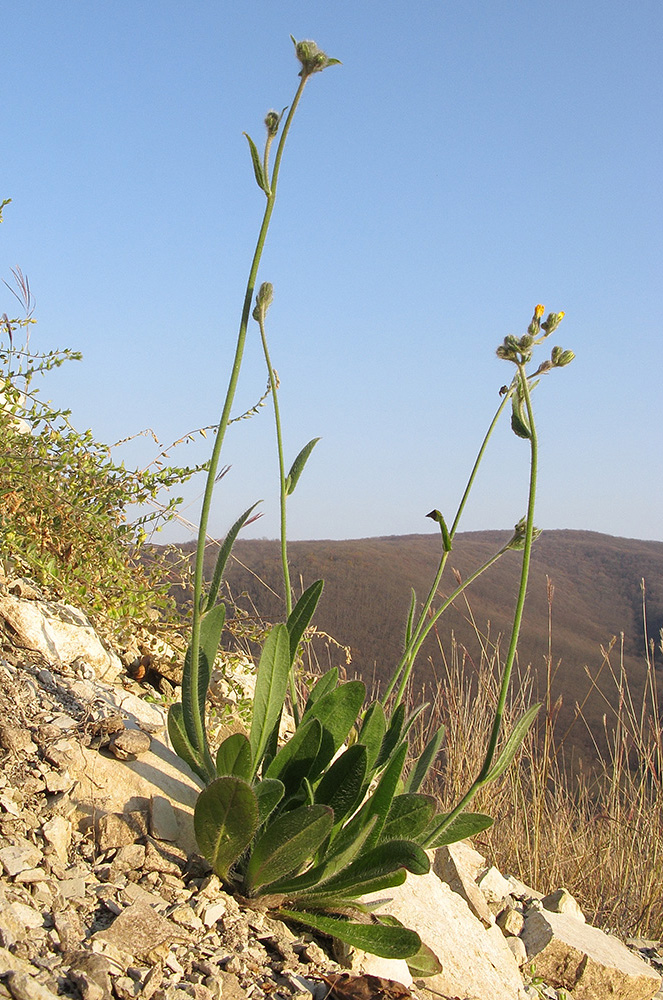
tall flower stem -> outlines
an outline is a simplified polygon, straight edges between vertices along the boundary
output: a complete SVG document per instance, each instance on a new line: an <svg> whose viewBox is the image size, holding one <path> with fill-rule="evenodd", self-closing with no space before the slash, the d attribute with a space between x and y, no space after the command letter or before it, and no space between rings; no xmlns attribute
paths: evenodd
<svg viewBox="0 0 663 1000"><path fill-rule="evenodd" d="M276 198L278 177L285 144L293 118L309 76L303 74L283 126L266 195L267 201L249 273L232 368L221 416L210 461L199 524L193 587L193 613L191 647L191 689L197 692L199 675L199 656L194 653L200 649L200 635L202 607L204 556L212 498L223 443L230 418L243 358L252 300L263 250ZM213 769L206 738L205 727L197 699L193 699L194 723L198 747L202 749L207 767Z"/></svg>
<svg viewBox="0 0 663 1000"><path fill-rule="evenodd" d="M532 546L535 535L534 518L538 469L538 441L531 399L529 381L523 363L518 363L514 391L519 391L524 402L527 411L530 446L530 470L527 513L526 512L520 580L509 647L503 673L493 725L484 762L477 777L461 800L436 828L432 839L440 835L468 806L478 791L490 778L490 774L500 733L517 647L522 620L528 583Z"/></svg>

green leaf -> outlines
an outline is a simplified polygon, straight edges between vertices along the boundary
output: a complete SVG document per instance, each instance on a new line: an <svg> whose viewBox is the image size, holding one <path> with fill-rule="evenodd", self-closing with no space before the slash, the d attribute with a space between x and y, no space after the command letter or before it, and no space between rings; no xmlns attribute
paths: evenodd
<svg viewBox="0 0 663 1000"><path fill-rule="evenodd" d="M532 725L541 707L540 702L529 708L516 723L496 762L489 771L482 783L487 783L494 780L503 774L510 764Z"/></svg>
<svg viewBox="0 0 663 1000"><path fill-rule="evenodd" d="M403 867L390 872L373 876L367 876L359 880L352 885L343 889L338 889L329 888L325 885L298 893L297 898L298 905L319 909L332 909L336 908L338 912L347 912L349 907L361 905L359 897L368 893L379 892L402 885L406 881L407 873Z"/></svg>
<svg viewBox="0 0 663 1000"><path fill-rule="evenodd" d="M196 700L199 717L205 720L205 702L212 668L216 656L225 619L225 605L219 604L202 617L200 627L200 645L198 653L198 669L196 691L193 690L192 663L193 650L190 643L186 654L182 682L182 699L184 723L189 740L194 749L203 757L207 750L205 737L203 741L203 745L199 746L194 717L194 705Z"/></svg>
<svg viewBox="0 0 663 1000"><path fill-rule="evenodd" d="M251 748L248 738L242 733L234 733L225 739L218 749L216 757L216 770L218 776L236 776L248 781L252 776L251 755Z"/></svg>
<svg viewBox="0 0 663 1000"><path fill-rule="evenodd" d="M361 709L365 695L365 685L359 681L350 681L327 693L315 702L303 718L318 718L323 727L323 736L320 750L311 775L313 780L323 770L346 739Z"/></svg>
<svg viewBox="0 0 663 1000"><path fill-rule="evenodd" d="M351 946L382 957L391 958L407 958L419 950L421 943L419 936L413 931L400 927L391 927L380 924L359 924L333 917L309 913L303 911L279 910L280 916L338 939Z"/></svg>
<svg viewBox="0 0 663 1000"><path fill-rule="evenodd" d="M379 844L371 850L362 854L335 876L325 881L324 892L350 893L354 896L359 896L371 890L364 887L367 882L392 874L400 869L404 869L418 875L425 874L430 870L430 861L424 849L410 840L396 840Z"/></svg>
<svg viewBox="0 0 663 1000"><path fill-rule="evenodd" d="M493 823L493 819L487 815L476 813L462 813L450 824L444 828L444 819L435 825L432 832L422 841L426 848L433 848L458 842L472 836L489 828Z"/></svg>
<svg viewBox="0 0 663 1000"><path fill-rule="evenodd" d="M290 643L287 627L281 624L272 628L265 642L259 663L256 679L251 730L249 736L253 760L253 773L255 774L260 764L270 736L281 715L285 699L290 665Z"/></svg>
<svg viewBox="0 0 663 1000"><path fill-rule="evenodd" d="M265 832L254 845L246 874L246 883L249 895L253 895L265 884L295 873L311 858L324 839L328 836L333 824L333 812L325 805L304 806L282 815L269 825Z"/></svg>
<svg viewBox="0 0 663 1000"><path fill-rule="evenodd" d="M253 791L256 796L258 802L259 818L259 825L263 824L284 796L285 788L283 783L276 779L264 779L253 786Z"/></svg>
<svg viewBox="0 0 663 1000"><path fill-rule="evenodd" d="M309 775L318 754L322 738L322 726L318 720L312 718L307 722L300 724L292 738L280 749L269 765L265 773L266 778L278 778L284 783L287 796L294 794L298 789L303 779Z"/></svg>
<svg viewBox="0 0 663 1000"><path fill-rule="evenodd" d="M307 889L321 886L324 892L324 882L338 873L349 865L360 852L373 827L375 821L371 821L360 832L353 842L342 853L334 853L333 847L328 850L324 851L324 859L322 863L291 879L286 879L270 884L266 890L270 893L279 893L294 898Z"/></svg>
<svg viewBox="0 0 663 1000"><path fill-rule="evenodd" d="M303 593L287 620L287 626L290 638L290 644L291 664L294 663L299 643L314 614L322 592L324 584L323 580L318 580Z"/></svg>
<svg viewBox="0 0 663 1000"><path fill-rule="evenodd" d="M366 746L355 744L344 751L324 774L315 791L315 803L327 805L333 809L335 827L349 815L358 803L366 774L367 758Z"/></svg>
<svg viewBox="0 0 663 1000"><path fill-rule="evenodd" d="M405 638L405 649L409 646L411 638L415 611L416 609L416 595L415 590L411 587L411 599L406 623Z"/></svg>
<svg viewBox="0 0 663 1000"><path fill-rule="evenodd" d="M368 843L370 847L379 840L399 782L408 748L407 744L403 743L399 749L394 755L385 769L375 790L366 804L366 814L363 821L376 815L378 820Z"/></svg>
<svg viewBox="0 0 663 1000"><path fill-rule="evenodd" d="M445 733L445 728L443 724L433 735L425 746L405 784L406 790L410 792L417 792L421 786L438 755Z"/></svg>
<svg viewBox="0 0 663 1000"><path fill-rule="evenodd" d="M269 196L269 187L264 172L263 167L256 145L250 136L244 132L249 144L256 182L265 194Z"/></svg>
<svg viewBox="0 0 663 1000"><path fill-rule="evenodd" d="M517 389L512 396L512 412L511 423L512 429L517 436L524 439L531 439L531 431L525 410L522 395Z"/></svg>
<svg viewBox="0 0 663 1000"><path fill-rule="evenodd" d="M400 742L403 725L405 718L405 705L401 702L395 710L392 715L389 726L383 740L375 767L379 768L384 765Z"/></svg>
<svg viewBox="0 0 663 1000"><path fill-rule="evenodd" d="M294 491L308 459L314 447L321 438L317 437L308 442L296 457L286 478L286 495L291 495Z"/></svg>
<svg viewBox="0 0 663 1000"><path fill-rule="evenodd" d="M175 752L191 769L195 773L207 783L208 776L196 751L190 742L186 732L183 716L183 707L181 703L174 703L169 708L167 723L168 734Z"/></svg>
<svg viewBox="0 0 663 1000"><path fill-rule="evenodd" d="M251 840L258 826L258 803L250 785L242 779L234 776L225 776L216 779L200 793L194 811L194 828L198 847L217 875L223 880L227 880L230 867L240 856Z"/></svg>
<svg viewBox="0 0 663 1000"><path fill-rule="evenodd" d="M443 967L435 954L429 946L422 942L421 947L418 952L406 959L408 968L413 978L423 978L438 974L443 971ZM389 926L404 926L397 918L390 914L383 914L381 913L374 916L379 922Z"/></svg>
<svg viewBox="0 0 663 1000"><path fill-rule="evenodd" d="M386 730L386 721L383 708L379 701L375 701L370 705L365 714L358 738L358 742L366 746L367 752L367 772L371 773L378 758Z"/></svg>
<svg viewBox="0 0 663 1000"><path fill-rule="evenodd" d="M311 690L305 707L304 716L309 712L314 703L336 687L339 675L338 668L334 667L329 670L319 677Z"/></svg>
<svg viewBox="0 0 663 1000"><path fill-rule="evenodd" d="M203 610L208 613L215 605L224 570L238 534L260 501L258 501L245 511L230 529L225 538L218 555L207 599Z"/></svg>
<svg viewBox="0 0 663 1000"><path fill-rule="evenodd" d="M415 838L428 827L436 809L436 802L435 797L410 793L394 796L380 837L381 841L398 840L404 838Z"/></svg>

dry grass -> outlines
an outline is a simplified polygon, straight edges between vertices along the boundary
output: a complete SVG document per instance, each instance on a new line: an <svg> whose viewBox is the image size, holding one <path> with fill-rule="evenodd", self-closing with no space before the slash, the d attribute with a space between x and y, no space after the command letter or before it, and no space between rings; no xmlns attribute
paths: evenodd
<svg viewBox="0 0 663 1000"><path fill-rule="evenodd" d="M476 844L504 873L512 873L544 893L563 885L577 898L589 921L598 926L657 939L663 938L663 739L653 642L642 659L646 675L642 695L636 700L624 668L623 644L614 639L602 653L602 663L591 675L593 689L604 699L603 733L591 733L597 756L590 769L564 752L567 732L560 732L556 722L560 704L551 701L554 670L551 638L540 714L513 765L499 782L483 788L471 807L495 817L495 824ZM476 630L482 648L478 663L454 642L447 655L442 651L431 724L445 723L447 735L434 790L446 808L454 804L481 768L497 698L500 667L499 642ZM528 669L514 681L504 729L507 735L516 717L535 700L533 676ZM574 726L586 725L582 704L576 706ZM549 585L549 606L552 610L553 588Z"/></svg>

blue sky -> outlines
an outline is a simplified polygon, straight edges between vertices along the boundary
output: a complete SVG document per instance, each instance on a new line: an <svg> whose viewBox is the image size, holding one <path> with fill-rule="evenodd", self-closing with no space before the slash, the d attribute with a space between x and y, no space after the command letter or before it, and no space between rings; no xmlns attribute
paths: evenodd
<svg viewBox="0 0 663 1000"><path fill-rule="evenodd" d="M71 409L73 422L109 443L150 427L164 445L218 419L232 357L248 266L265 199L254 183L244 131L261 143L265 111L287 106L299 81L290 37L311 38L344 63L310 79L286 150L274 219L260 275L276 287L268 325L273 362L279 373L287 455L290 460L311 436L322 438L288 507L291 538L337 538L438 531L424 515L435 506L451 518L509 367L494 354L506 333L523 333L537 301L567 314L555 340L578 355L573 365L544 379L535 393L541 448L538 524L543 528L579 528L662 541L661 338L663 9L657 0L624 5L582 0L503 2L239 2L25 2L3 12L2 198L11 198L0 233L0 276L18 264L27 274L37 301L34 348L71 347L85 356L44 380L43 393ZM211 528L219 536L254 499L263 498L264 516L246 535L276 537L279 524L272 414L266 407L259 417L234 425L223 461L233 466L217 492ZM462 528L511 528L525 510L527 448L504 424L495 440ZM235 411L258 399L267 381L254 323ZM146 465L159 450L144 436L126 449L126 461ZM179 465L204 459L209 444L201 439L171 455ZM200 482L187 489L185 515L195 521ZM0 310L16 313L5 289ZM188 537L180 526L162 537Z"/></svg>

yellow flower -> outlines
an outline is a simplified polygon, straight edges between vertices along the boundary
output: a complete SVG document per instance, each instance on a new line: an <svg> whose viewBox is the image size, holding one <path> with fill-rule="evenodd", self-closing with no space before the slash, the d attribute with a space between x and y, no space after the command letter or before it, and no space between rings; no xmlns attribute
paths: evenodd
<svg viewBox="0 0 663 1000"><path fill-rule="evenodd" d="M534 314L537 319L539 319L543 316L545 309L544 305L538 303L535 308Z"/></svg>

